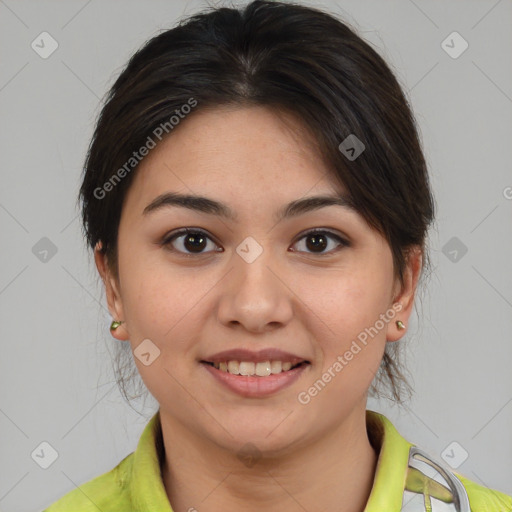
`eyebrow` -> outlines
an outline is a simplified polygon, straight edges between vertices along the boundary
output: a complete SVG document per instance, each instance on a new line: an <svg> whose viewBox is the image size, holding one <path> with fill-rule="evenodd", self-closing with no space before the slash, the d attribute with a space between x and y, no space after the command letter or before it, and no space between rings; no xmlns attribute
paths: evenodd
<svg viewBox="0 0 512 512"><path fill-rule="evenodd" d="M225 218L236 222L238 218L237 214L227 205L221 202L206 197L190 194L182 194L173 192L169 192L158 196L149 204L143 209L143 215L147 215L151 213L167 207L181 207L200 212ZM276 220L279 221L287 219L330 206L340 206L357 213L357 210L349 196L340 195L336 196L330 195L322 195L318 196L312 196L292 201L280 209L276 215Z"/></svg>

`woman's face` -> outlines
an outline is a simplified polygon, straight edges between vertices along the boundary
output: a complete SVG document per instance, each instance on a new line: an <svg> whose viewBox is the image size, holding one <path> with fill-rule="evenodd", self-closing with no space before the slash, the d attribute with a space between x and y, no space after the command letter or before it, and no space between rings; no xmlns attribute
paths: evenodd
<svg viewBox="0 0 512 512"><path fill-rule="evenodd" d="M412 293L403 295L394 278L391 251L384 238L369 227L359 214L343 204L293 209L280 218L288 204L317 196L339 197L345 191L335 183L320 156L308 142L305 133L299 135L289 127L301 128L292 117L279 118L267 108L253 107L194 112L142 160L124 203L118 234L119 281L106 280L110 311L115 318L126 321L115 333L116 338L129 340L143 381L160 405L161 416L217 445L235 451L249 441L260 450L277 450L314 441L365 410L367 391L382 359L386 341L398 339L395 320L407 321L412 305ZM189 203L189 208L163 200L153 203L164 194L195 195L223 205L235 218L219 215L219 208L207 203ZM398 314L392 307L395 298L405 306ZM262 376L235 375L236 370L250 374L256 371ZM298 368L285 371L290 365L303 361ZM99 269L104 264L96 252ZM175 232L189 228L189 235ZM243 350L248 353L220 354ZM323 233L307 234L316 229Z"/></svg>

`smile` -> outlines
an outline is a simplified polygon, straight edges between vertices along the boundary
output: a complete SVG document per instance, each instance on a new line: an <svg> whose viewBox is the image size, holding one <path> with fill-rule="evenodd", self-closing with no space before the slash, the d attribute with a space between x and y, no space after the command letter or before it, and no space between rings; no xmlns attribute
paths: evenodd
<svg viewBox="0 0 512 512"><path fill-rule="evenodd" d="M201 365L212 375L217 383L242 396L256 398L271 395L289 386L298 379L311 364L306 361L299 362L294 365L290 362L275 361L251 362L231 360L217 363L201 361Z"/></svg>
<svg viewBox="0 0 512 512"><path fill-rule="evenodd" d="M288 371L297 367L306 361L295 364L290 363L292 362L274 361L253 362L232 360L218 363L208 363L221 371L235 375L250 376L256 376L263 377Z"/></svg>

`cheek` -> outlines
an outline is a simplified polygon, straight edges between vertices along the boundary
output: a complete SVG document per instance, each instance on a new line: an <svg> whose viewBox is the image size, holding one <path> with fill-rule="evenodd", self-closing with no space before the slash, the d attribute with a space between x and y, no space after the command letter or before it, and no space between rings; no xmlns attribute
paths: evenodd
<svg viewBox="0 0 512 512"><path fill-rule="evenodd" d="M167 280L155 272L141 272L140 280L134 273L127 280L127 285L123 290L123 301L126 315L130 320L130 334L156 339L158 344L164 343L167 338L172 338L173 334L187 321L187 315L193 308L194 303L198 301L197 292L190 292L188 287L183 287L179 279Z"/></svg>
<svg viewBox="0 0 512 512"><path fill-rule="evenodd" d="M180 361L191 359L198 340L198 325L204 324L204 319L199 318L200 310L198 303L207 290L193 288L178 278L170 279L153 269L145 268L126 276L123 292L123 302L125 306L125 314L129 321L131 347L134 354L133 360L144 383L153 396L161 403L166 403L171 399L175 406L185 399L180 382L191 382L194 368L189 365L176 364ZM150 353L149 357L144 360L143 353ZM182 407L188 407L183 402Z"/></svg>
<svg viewBox="0 0 512 512"><path fill-rule="evenodd" d="M390 275L392 267L386 268L387 260L376 262L362 261L358 264L315 278L308 276L301 279L297 294L306 306L302 306L308 331L314 335L314 342L317 352L318 370L324 372L330 369L337 375L350 375L349 381L364 383L372 379L372 374L378 369L386 343L386 324L380 320L380 315L386 312L389 306L389 293L392 282ZM333 366L340 356L342 360L343 370L337 365L338 372ZM337 379L339 385L345 379Z"/></svg>
<svg viewBox="0 0 512 512"><path fill-rule="evenodd" d="M313 408L328 421L339 421L339 417L345 417L356 403L365 399L369 388L380 366L386 343L386 325L377 324L380 329L375 329L375 324L386 310L387 289L383 285L385 280L381 282L365 278L364 273L339 280L332 279L322 288L326 292L315 297L310 295L307 303L313 305L314 314L307 314L311 323L308 327L315 336L314 343L317 350L317 367L311 377L302 389L302 394L298 397L300 404L311 403Z"/></svg>
<svg viewBox="0 0 512 512"><path fill-rule="evenodd" d="M330 272L321 276L302 276L295 289L297 296L309 312L308 318L316 323L324 335L329 334L328 338L342 340L347 338L347 334L356 335L361 330L374 324L379 317L389 306L389 297L391 281L384 269L380 268L373 272L371 267L343 269L338 272Z"/></svg>
<svg viewBox="0 0 512 512"><path fill-rule="evenodd" d="M141 258L127 259L122 291L125 317L129 319L130 337L133 348L144 339L149 338L159 347L164 357L187 357L197 343L201 333L200 325L205 325L208 300L212 290L218 283L220 277L213 272L196 271L192 268L179 268L163 263Z"/></svg>

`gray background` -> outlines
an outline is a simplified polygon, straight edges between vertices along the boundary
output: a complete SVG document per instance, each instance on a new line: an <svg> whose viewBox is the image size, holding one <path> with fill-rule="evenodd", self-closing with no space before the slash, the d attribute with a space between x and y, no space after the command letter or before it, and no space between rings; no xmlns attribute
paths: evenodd
<svg viewBox="0 0 512 512"><path fill-rule="evenodd" d="M135 448L140 434L158 404L153 400L133 404L143 412L141 416L124 403L113 379L110 360L114 341L107 330L110 320L92 257L82 243L76 200L81 167L101 98L133 52L160 29L171 28L180 16L195 12L204 2L24 1L0 0L0 60L1 164L0 221L2 238L0 286L1 371L0 376L0 510L15 512L40 510L76 486L109 470ZM512 494L512 187L512 69L512 1L346 1L333 2L310 2L342 15L392 65L411 102L419 124L438 206L437 226L429 235L434 272L409 331L406 362L414 378L415 396L402 410L385 400L370 400L368 407L386 414L404 436L441 460L446 448L456 440L452 460L462 460L465 450L469 456L456 470L479 483ZM43 440L49 442L60 454L56 461L45 471L30 456ZM60 46L51 56L43 60L30 46L42 31L48 31ZM455 30L470 44L457 59L448 55L440 44ZM41 261L33 248L45 236L58 250Z"/></svg>

